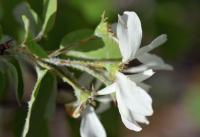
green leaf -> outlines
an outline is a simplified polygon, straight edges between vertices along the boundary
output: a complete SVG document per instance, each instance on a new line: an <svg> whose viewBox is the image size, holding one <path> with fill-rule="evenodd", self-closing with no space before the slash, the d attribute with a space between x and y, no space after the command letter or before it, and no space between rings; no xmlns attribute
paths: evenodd
<svg viewBox="0 0 200 137"><path fill-rule="evenodd" d="M4 76L3 82L4 81L2 84L2 86L5 91L1 93L2 98L5 95L6 91L11 91L9 90L17 91L15 92L17 95L18 85L18 74L16 69L15 66L8 61L4 59L1 59L0 61L0 65L1 71ZM19 100L17 100L18 102L19 104Z"/></svg>
<svg viewBox="0 0 200 137"><path fill-rule="evenodd" d="M82 52L75 50L71 50L66 54L74 57L78 57L90 59L121 59L121 56L118 44L114 39L113 34L109 32L108 24L105 20L104 17L101 22L97 27L95 31L95 35L100 38L101 38L104 44L94 50L89 50ZM95 45L96 44L92 45L95 46ZM82 47L84 47L83 45Z"/></svg>
<svg viewBox="0 0 200 137"><path fill-rule="evenodd" d="M100 24L96 27L95 31L95 35L101 37L105 37L111 35L109 31L108 30L108 25L110 25L106 22L106 18L104 16L105 13L103 13L102 18Z"/></svg>
<svg viewBox="0 0 200 137"><path fill-rule="evenodd" d="M23 44L24 43L26 46L27 44L28 49L34 54L39 57L44 58L48 56L49 55L45 52L46 51L42 49L40 45L39 45L34 41L32 40L32 36L30 32L30 22L28 18L24 15L23 14L22 19L24 23L24 27L26 32L25 35Z"/></svg>
<svg viewBox="0 0 200 137"><path fill-rule="evenodd" d="M27 109L24 107L20 107L17 109L16 110L13 116L15 117L13 117L12 126L13 136L16 137L21 137L21 134L23 130L23 128L25 121L27 113Z"/></svg>
<svg viewBox="0 0 200 137"><path fill-rule="evenodd" d="M25 27L27 23L29 27L26 27L29 29L29 33L28 34L35 37L35 36L39 31L39 26L41 26L40 20L38 16L34 10L33 10L29 4L30 3L24 2L20 2L22 3L17 4L14 9L14 14L16 19L19 23L23 25L22 23L23 23L24 21ZM23 16L25 16L26 18L25 20L24 17L23 17L21 21L21 18ZM27 32L26 30L25 34ZM29 21L26 21L27 20Z"/></svg>
<svg viewBox="0 0 200 137"><path fill-rule="evenodd" d="M102 48L103 44L102 40L100 38L96 37L93 35L93 31L89 29L83 29L81 30L75 31L68 34L64 37L61 43L61 48L66 47L64 48L68 48L74 51L80 51L85 53L86 52L99 49L100 48Z"/></svg>
<svg viewBox="0 0 200 137"><path fill-rule="evenodd" d="M42 31L41 29L40 35L46 34L53 26L55 21L55 19L57 8L57 0L44 0L44 21L42 27Z"/></svg>
<svg viewBox="0 0 200 137"><path fill-rule="evenodd" d="M72 32L65 35L61 42L61 45L59 46L64 47L70 47L70 44L79 43L84 40L87 39L93 35L93 31L89 29L80 29L82 30L77 30Z"/></svg>
<svg viewBox="0 0 200 137"><path fill-rule="evenodd" d="M15 88L16 92L16 97L18 102L20 103L22 101L24 93L24 85L23 76L21 64L19 59L18 56L17 56L10 58L10 61L14 66L17 72L17 76L18 80L17 81L19 82L17 83L18 85L16 90Z"/></svg>
<svg viewBox="0 0 200 137"><path fill-rule="evenodd" d="M16 94L17 98L18 105L19 103L20 105L20 101L18 99L18 84L19 82L17 70L14 65L9 62L5 63L8 65L8 69L9 77L8 76L9 80L8 78L10 84L11 84L12 87Z"/></svg>
<svg viewBox="0 0 200 137"><path fill-rule="evenodd" d="M19 95L20 97L19 93L24 91L21 91L21 89L22 87L21 82L18 81L22 79L19 79L18 71L14 65L8 61L4 60L4 62L7 68L7 80L8 78L7 82L8 82L11 89L9 90L15 91L15 92L17 99L18 104L20 104L20 100ZM5 85L7 84L5 83L4 83Z"/></svg>
<svg viewBox="0 0 200 137"><path fill-rule="evenodd" d="M49 137L50 134L48 129L49 125L48 125L53 115L55 109L56 101L56 92L57 84L56 79L53 74L47 71L48 70L43 70L37 69L38 78L33 91L32 94L31 99L29 102L29 108L25 124L23 132L23 137Z"/></svg>
<svg viewBox="0 0 200 137"><path fill-rule="evenodd" d="M27 45L28 49L34 54L39 57L44 58L45 58L49 55L45 52L46 51L42 49L40 45L39 45L34 41L28 41L26 45Z"/></svg>
<svg viewBox="0 0 200 137"><path fill-rule="evenodd" d="M24 15L22 15L22 19L24 24L25 31L25 35L24 38L23 43L26 43L29 39L30 41L30 36L31 38L30 33L30 22L28 18Z"/></svg>

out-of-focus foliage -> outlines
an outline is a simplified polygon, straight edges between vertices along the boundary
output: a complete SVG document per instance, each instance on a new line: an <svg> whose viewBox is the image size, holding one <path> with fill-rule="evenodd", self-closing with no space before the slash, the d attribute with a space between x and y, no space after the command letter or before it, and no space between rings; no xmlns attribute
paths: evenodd
<svg viewBox="0 0 200 137"><path fill-rule="evenodd" d="M200 114L200 108L199 110L200 102L200 91L199 93L200 89L200 87L197 83L197 85L193 85L191 88L191 89L188 90L187 97L185 100L185 101L187 108L192 115L193 117L194 115L194 120L196 120L196 121L200 126L200 116L199 118Z"/></svg>
<svg viewBox="0 0 200 137"><path fill-rule="evenodd" d="M107 15L110 17L116 13L116 5L113 0L108 1L106 0L95 0L97 1L90 0L86 0L83 2L82 0L78 0L74 1L75 0L70 0L66 2L68 3L66 4L68 4L79 11L89 23L98 23L99 19L99 18L104 10L105 11L110 14Z"/></svg>
<svg viewBox="0 0 200 137"><path fill-rule="evenodd" d="M3 32L2 31L2 27L0 25L0 39L1 39Z"/></svg>

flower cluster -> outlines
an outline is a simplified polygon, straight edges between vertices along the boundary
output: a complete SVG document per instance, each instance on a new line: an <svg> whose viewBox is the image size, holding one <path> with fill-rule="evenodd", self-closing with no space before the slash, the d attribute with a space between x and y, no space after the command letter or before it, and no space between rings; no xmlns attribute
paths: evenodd
<svg viewBox="0 0 200 137"><path fill-rule="evenodd" d="M147 120L147 116L151 116L153 114L152 103L152 99L146 90L150 87L142 82L154 74L153 70L162 69L170 70L173 68L167 64L159 57L148 52L164 43L167 39L167 35L162 35L158 37L148 45L140 48L142 37L142 29L140 20L135 12L125 11L122 16L120 15L118 16L118 22L112 26L112 30L115 34L115 39L118 43L119 47L122 57L122 61L119 68L112 73L114 78L113 83L102 89L98 91L96 97L112 95L115 99L117 103L118 109L121 116L121 119L125 126L129 129L137 132L142 130L141 126L137 123L142 123L149 124L149 121ZM80 131L82 137L106 137L106 133L96 114L94 109L92 106L88 106L82 115L82 118ZM122 67L130 63L129 62L137 59L142 64L135 67L127 68L129 67Z"/></svg>

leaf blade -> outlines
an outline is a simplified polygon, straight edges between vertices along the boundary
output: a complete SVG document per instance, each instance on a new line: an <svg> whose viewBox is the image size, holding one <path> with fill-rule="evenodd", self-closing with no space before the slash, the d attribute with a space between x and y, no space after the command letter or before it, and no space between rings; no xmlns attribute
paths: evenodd
<svg viewBox="0 0 200 137"><path fill-rule="evenodd" d="M67 52L67 55L74 57L89 59L112 59L116 60L117 59L121 59L121 54L119 48L118 43L114 37L113 33L111 31L110 33L109 25L104 16L102 16L102 19L98 26L96 28L93 34L96 39L101 41L101 44L99 41L99 46L95 47L94 45L98 45L96 43L92 43L93 47L91 46L86 48L87 45L82 45L81 47L74 49L71 50ZM74 40L75 38L80 36L79 33L75 33L74 31ZM88 50L81 50L81 48L86 49ZM61 43L61 47L63 45L65 45Z"/></svg>
<svg viewBox="0 0 200 137"><path fill-rule="evenodd" d="M43 48L34 41L28 41L30 42L26 42L28 43L26 44L28 48L31 52L37 56L42 58L46 58L48 55Z"/></svg>
<svg viewBox="0 0 200 137"><path fill-rule="evenodd" d="M45 34L52 28L55 21L55 17L57 9L57 0L44 0L44 5L45 9L44 12L45 10L44 15L45 15L44 20L40 34L40 35L43 34L41 35Z"/></svg>
<svg viewBox="0 0 200 137"><path fill-rule="evenodd" d="M24 93L24 84L23 75L22 70L23 72L22 67L20 61L18 57L19 56L14 56L16 57L12 57L10 60L10 64L11 62L12 64L15 68L17 73L18 82L17 85L18 83L17 88L16 90L15 88L16 92L16 97L18 101L19 105L21 101L22 101Z"/></svg>
<svg viewBox="0 0 200 137"><path fill-rule="evenodd" d="M48 123L50 120L53 114L55 108L56 98L56 80L54 76L49 72L46 70L41 70L37 69L38 78L36 84L32 93L31 99L29 102L29 109L25 124L23 133L23 137L36 137L34 136L41 137L48 137L49 135L48 127Z"/></svg>

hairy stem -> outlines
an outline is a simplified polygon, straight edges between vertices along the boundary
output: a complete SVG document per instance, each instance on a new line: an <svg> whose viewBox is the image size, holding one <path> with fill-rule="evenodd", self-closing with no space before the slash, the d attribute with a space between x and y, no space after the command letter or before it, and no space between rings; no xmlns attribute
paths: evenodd
<svg viewBox="0 0 200 137"><path fill-rule="evenodd" d="M103 83L106 85L107 85L111 84L110 80L106 77L105 76L104 63L100 62L102 63L96 62L97 63L93 62L89 62L69 60L59 59L47 59L44 61L58 66L62 66L71 67L88 73L98 79Z"/></svg>

